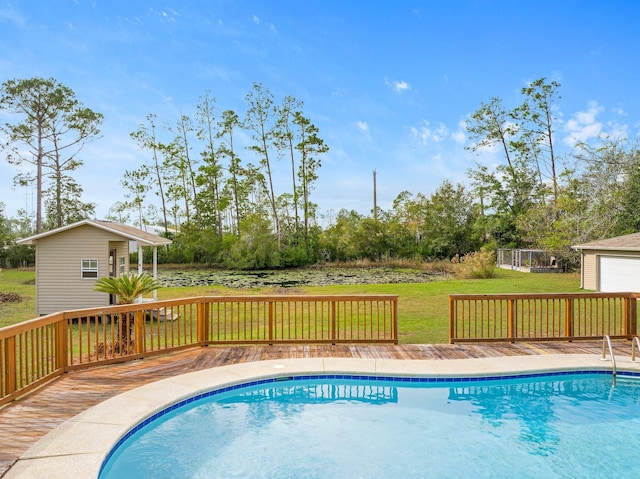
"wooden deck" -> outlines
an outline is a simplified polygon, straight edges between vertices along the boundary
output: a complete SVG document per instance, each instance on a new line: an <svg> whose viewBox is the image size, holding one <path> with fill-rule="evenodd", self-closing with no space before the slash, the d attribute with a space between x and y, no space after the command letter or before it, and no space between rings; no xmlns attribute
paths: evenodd
<svg viewBox="0 0 640 479"><path fill-rule="evenodd" d="M582 353L602 354L602 341L590 342L501 343L493 344L343 345L246 346L197 348L169 355L65 374L23 398L13 402L0 409L0 478L4 475L16 460L33 444L51 430L73 416L96 404L120 393L154 381L188 372L229 364L270 359L328 357L405 359L452 359L515 356L557 353L574 354ZM616 355L629 356L631 349L630 341L613 341Z"/></svg>

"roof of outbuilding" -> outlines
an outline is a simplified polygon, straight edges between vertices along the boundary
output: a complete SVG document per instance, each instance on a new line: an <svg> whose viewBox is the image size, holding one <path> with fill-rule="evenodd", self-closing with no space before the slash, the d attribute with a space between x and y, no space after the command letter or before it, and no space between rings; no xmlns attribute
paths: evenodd
<svg viewBox="0 0 640 479"><path fill-rule="evenodd" d="M131 241L135 241L142 246L155 246L168 245L172 243L170 239L146 232L134 227L118 223L100 220L85 219L78 222L25 238L17 241L18 244L32 244L38 240L47 237L85 225L92 226L102 230L107 231Z"/></svg>
<svg viewBox="0 0 640 479"><path fill-rule="evenodd" d="M573 249L580 250L600 250L623 251L640 251L640 233L633 233L631 234L606 239L598 240L583 244L571 246Z"/></svg>

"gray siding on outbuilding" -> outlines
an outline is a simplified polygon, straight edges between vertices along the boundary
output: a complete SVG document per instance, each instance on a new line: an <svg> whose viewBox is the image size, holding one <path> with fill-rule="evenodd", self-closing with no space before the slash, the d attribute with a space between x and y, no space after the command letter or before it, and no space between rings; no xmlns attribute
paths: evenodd
<svg viewBox="0 0 640 479"><path fill-rule="evenodd" d="M41 315L66 310L105 306L109 304L109 298L107 294L94 291L97 278L81 278L82 260L98 259L98 278L108 276L109 241L123 254L128 246L121 238L113 234L86 225L40 239L37 243L36 266L37 314Z"/></svg>
<svg viewBox="0 0 640 479"><path fill-rule="evenodd" d="M138 245L155 247L172 243L169 239L148 233L130 226L100 220L83 220L76 223L20 240L18 244L27 244L36 246L36 313L40 315L70 310L105 306L109 305L109 294L94 291L96 280L112 273L116 275L129 272L129 243L134 240ZM92 273L95 277L82 277L82 260L97 260L98 271ZM114 251L113 263L110 267L109 260L110 251ZM122 259L124 272L120 269Z"/></svg>

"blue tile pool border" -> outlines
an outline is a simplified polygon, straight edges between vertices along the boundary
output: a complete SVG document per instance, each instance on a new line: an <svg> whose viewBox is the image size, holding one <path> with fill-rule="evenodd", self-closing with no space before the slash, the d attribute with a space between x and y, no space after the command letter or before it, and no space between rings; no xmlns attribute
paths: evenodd
<svg viewBox="0 0 640 479"><path fill-rule="evenodd" d="M111 449L105 458L101 466L99 476L113 455L124 442L143 428L168 413L199 400L244 388L290 381L325 380L330 379L368 381L381 381L401 383L428 383L433 384L501 381L569 376L603 375L612 376L611 370L568 370L566 371L549 371L545 372L510 374L483 376L467 376L463 377L447 376L440 377L428 376L398 376L376 375L346 374L305 374L277 376L235 384L200 393L180 401L150 416L130 429ZM640 378L640 372L624 371L617 371L617 378Z"/></svg>

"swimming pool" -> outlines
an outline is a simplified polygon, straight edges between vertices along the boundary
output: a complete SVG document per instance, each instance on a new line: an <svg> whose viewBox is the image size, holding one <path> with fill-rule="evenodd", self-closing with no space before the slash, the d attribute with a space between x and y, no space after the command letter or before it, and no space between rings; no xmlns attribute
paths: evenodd
<svg viewBox="0 0 640 479"><path fill-rule="evenodd" d="M481 378L410 377L332 374L322 374L267 378L204 392L160 411L131 430L110 454L100 474L101 479L125 477L291 478L364 477L490 477L494 478L561 477L640 477L637 452L640 447L640 381L620 379L613 388L610 372L591 370L513 375L506 379L489 376Z"/></svg>

